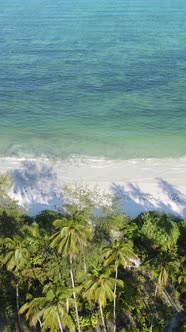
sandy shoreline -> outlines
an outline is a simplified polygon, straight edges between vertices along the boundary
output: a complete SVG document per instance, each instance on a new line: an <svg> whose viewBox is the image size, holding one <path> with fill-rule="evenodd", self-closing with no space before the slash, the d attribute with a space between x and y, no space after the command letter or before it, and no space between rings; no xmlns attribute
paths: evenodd
<svg viewBox="0 0 186 332"><path fill-rule="evenodd" d="M21 206L26 206L29 210L29 214L33 215L44 209L57 209L61 202L60 198L64 185L78 184L92 188L96 187L105 193L112 193L115 197L120 198L120 209L132 216L137 216L141 211L156 210L160 210L169 213L173 213L182 217L186 218L186 158L172 159L155 159L133 160L109 160L81 157L83 158L73 158L66 160L51 160L47 158L42 158L38 159L32 158L0 158L0 173L6 173L8 172L14 176L14 185L11 189L10 194L12 198L16 199Z"/></svg>

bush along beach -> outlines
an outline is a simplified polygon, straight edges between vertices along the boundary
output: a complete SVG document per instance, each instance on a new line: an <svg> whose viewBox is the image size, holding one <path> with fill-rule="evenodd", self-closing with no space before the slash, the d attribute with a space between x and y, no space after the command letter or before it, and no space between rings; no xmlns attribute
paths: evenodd
<svg viewBox="0 0 186 332"><path fill-rule="evenodd" d="M76 331L115 331L186 331L185 311L186 307L185 297L186 267L185 257L186 239L186 221L174 216L159 212L150 211L133 218L117 211L116 203L105 205L106 199L112 201L112 197L105 198L97 193L79 188L66 190L66 195L61 208L57 211L46 210L33 217L28 216L7 194L9 176L0 176L0 288L1 292L0 301L0 331L46 331L59 332Z"/></svg>

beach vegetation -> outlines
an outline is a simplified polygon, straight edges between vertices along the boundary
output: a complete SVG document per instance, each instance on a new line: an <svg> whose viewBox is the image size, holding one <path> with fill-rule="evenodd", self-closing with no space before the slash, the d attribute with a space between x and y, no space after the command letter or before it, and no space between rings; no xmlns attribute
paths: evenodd
<svg viewBox="0 0 186 332"><path fill-rule="evenodd" d="M41 331L61 332L76 331L88 332L95 331L135 331L184 331L186 323L185 318L186 303L185 299L186 289L186 263L185 259L186 227L186 221L171 215L156 211L146 212L135 218L131 218L119 212L113 207L104 207L104 198L91 191L87 192L81 189L67 191L65 203L59 212L48 210L44 211L33 217L28 217L26 212L17 205L8 195L8 188L12 180L8 176L0 177L0 287L1 291L0 302L0 330L4 332Z"/></svg>

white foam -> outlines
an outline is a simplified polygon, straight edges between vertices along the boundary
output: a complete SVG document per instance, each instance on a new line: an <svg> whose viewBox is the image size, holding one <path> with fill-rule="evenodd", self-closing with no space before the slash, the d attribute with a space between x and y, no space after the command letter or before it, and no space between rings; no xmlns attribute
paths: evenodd
<svg viewBox="0 0 186 332"><path fill-rule="evenodd" d="M55 209L60 203L60 196L64 185L69 184L74 184L87 185L92 188L96 186L104 192L110 192L115 196L120 198L120 209L134 216L143 211L152 210L156 209L186 217L186 158L152 159L116 160L108 160L103 158L74 156L69 159L52 159L42 156L41 158L27 157L15 158L11 157L7 158L0 157L0 169L1 173L10 172L14 177L15 183L10 193L11 197L18 200L18 203L22 206L27 206L30 210L30 214L34 214L44 209L48 208Z"/></svg>

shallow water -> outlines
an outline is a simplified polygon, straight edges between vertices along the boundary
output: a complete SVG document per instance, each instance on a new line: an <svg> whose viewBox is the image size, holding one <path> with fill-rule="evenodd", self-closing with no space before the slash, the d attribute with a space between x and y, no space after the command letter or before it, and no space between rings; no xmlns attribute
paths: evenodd
<svg viewBox="0 0 186 332"><path fill-rule="evenodd" d="M131 158L176 157L186 155L186 44L186 2L182 0L132 0L67 0L59 1L47 0L2 0L0 6L0 156L20 156L25 154L58 156L63 158L72 155L88 155L127 159Z"/></svg>

